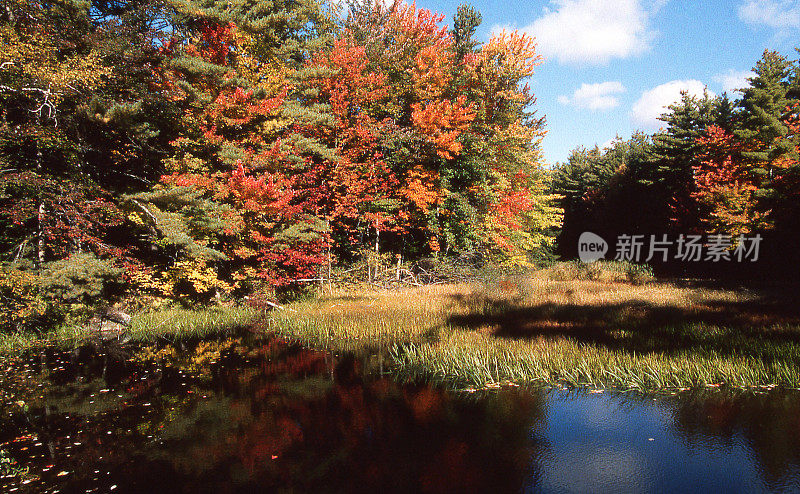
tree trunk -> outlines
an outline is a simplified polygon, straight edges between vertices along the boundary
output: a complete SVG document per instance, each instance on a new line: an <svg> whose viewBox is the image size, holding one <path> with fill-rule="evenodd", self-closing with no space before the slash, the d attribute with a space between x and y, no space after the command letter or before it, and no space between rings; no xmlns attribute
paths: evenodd
<svg viewBox="0 0 800 494"><path fill-rule="evenodd" d="M37 218L37 246L36 269L40 271L45 259L45 250L46 246L45 242L44 225L46 211L44 201L40 190ZM43 164L43 154L40 146L37 143L36 164L36 168L38 176L41 177L41 172Z"/></svg>

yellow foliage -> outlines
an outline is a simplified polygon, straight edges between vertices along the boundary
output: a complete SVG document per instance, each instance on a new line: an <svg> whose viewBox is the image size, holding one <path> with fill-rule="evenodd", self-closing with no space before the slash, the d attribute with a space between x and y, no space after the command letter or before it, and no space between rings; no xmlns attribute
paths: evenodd
<svg viewBox="0 0 800 494"><path fill-rule="evenodd" d="M44 315L48 308L47 303L39 295L40 279L33 273L12 268L3 268L0 272L0 328L13 328L32 317Z"/></svg>
<svg viewBox="0 0 800 494"><path fill-rule="evenodd" d="M162 280L160 286L162 292L168 296L175 295L175 288L179 283L186 282L191 285L194 290L197 294L209 294L216 290L229 291L231 286L218 278L214 269L203 259L192 258L179 261L175 263L163 273Z"/></svg>
<svg viewBox="0 0 800 494"><path fill-rule="evenodd" d="M26 87L32 87L51 92L49 101L54 104L63 93L73 93L82 88L97 88L102 84L103 78L111 74L111 68L104 65L98 52L92 51L85 54L74 53L62 54L52 39L58 34L39 31L23 35L7 24L0 28L0 40L4 48L0 52L0 63L8 70L18 74Z"/></svg>
<svg viewBox="0 0 800 494"><path fill-rule="evenodd" d="M509 71L518 78L524 78L533 75L536 66L542 64L543 58L537 53L535 38L515 31L508 32L503 30L499 33L495 34L483 48L481 53L486 61L490 60L501 65L504 69Z"/></svg>

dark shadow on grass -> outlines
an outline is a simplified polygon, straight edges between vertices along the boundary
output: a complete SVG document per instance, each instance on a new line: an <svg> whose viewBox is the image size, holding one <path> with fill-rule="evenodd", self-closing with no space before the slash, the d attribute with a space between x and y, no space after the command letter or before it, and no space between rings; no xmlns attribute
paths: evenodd
<svg viewBox="0 0 800 494"><path fill-rule="evenodd" d="M674 353L687 350L709 352L721 355L741 355L769 359L784 360L792 355L792 347L800 344L800 306L794 297L765 293L748 302L707 301L687 307L657 304L645 301L636 301L608 304L545 303L534 305L520 305L504 301L498 302L486 301L482 304L464 300L459 301L481 309L466 315L452 316L448 322L454 326L488 332L498 338L527 339L568 338L579 342L605 346L615 350L640 353Z"/></svg>

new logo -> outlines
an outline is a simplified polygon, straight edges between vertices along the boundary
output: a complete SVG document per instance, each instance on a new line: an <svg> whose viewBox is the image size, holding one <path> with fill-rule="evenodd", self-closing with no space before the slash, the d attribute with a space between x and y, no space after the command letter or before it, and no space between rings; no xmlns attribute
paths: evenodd
<svg viewBox="0 0 800 494"><path fill-rule="evenodd" d="M585 232L580 235L578 252L580 260L585 263L592 263L601 259L603 259L609 250L608 243L600 236L590 232Z"/></svg>

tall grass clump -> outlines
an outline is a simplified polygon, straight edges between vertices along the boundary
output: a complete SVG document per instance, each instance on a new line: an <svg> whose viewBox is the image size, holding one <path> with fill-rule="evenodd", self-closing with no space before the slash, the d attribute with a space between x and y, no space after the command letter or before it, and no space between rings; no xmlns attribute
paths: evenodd
<svg viewBox="0 0 800 494"><path fill-rule="evenodd" d="M308 345L341 350L353 350L382 347L398 342L431 340L436 338L440 329L445 326L448 317L455 313L464 312L457 300L463 290L452 286L430 286L416 289L369 291L365 290L339 291L327 296L294 304L286 309L272 312L267 325L268 329L285 337L297 340Z"/></svg>
<svg viewBox="0 0 800 494"><path fill-rule="evenodd" d="M800 382L800 367L790 359L775 361L748 356L720 356L710 352L696 353L688 351L642 354L611 349L596 345L579 343L565 338L548 341L502 341L477 333L454 332L435 344L397 344L392 349L392 357L397 363L397 371L400 377L412 380L424 380L455 387L480 387L495 383L512 382L539 385L561 385L648 391L661 389L692 388L724 385L737 388L776 385L795 388Z"/></svg>
<svg viewBox="0 0 800 494"><path fill-rule="evenodd" d="M236 330L255 324L264 312L249 306L197 309L168 309L141 314L134 316L127 331L131 339L144 341L162 338L174 339L191 338L201 338L213 334Z"/></svg>

